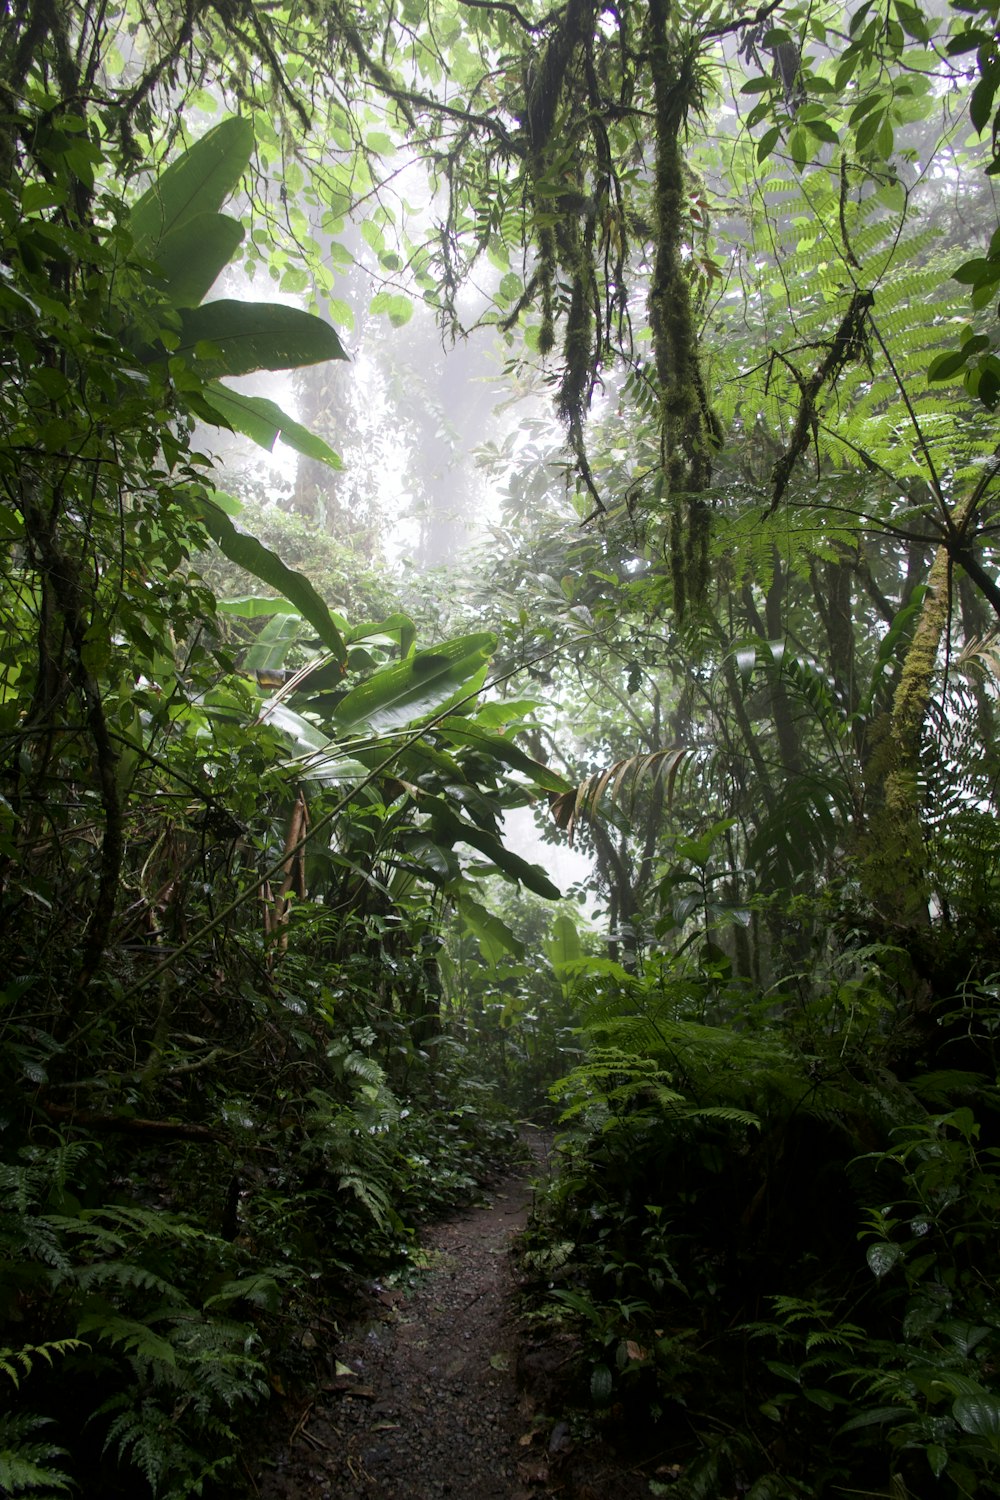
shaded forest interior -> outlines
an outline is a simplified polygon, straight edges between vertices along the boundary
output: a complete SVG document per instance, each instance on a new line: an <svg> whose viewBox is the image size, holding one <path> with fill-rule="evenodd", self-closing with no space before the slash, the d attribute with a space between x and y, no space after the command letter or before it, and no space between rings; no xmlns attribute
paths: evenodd
<svg viewBox="0 0 1000 1500"><path fill-rule="evenodd" d="M0 0L0 1492L19 1498L252 1495L246 1440L325 1378L313 1327L337 1341L360 1289L420 1275L419 1225L473 1203L518 1160L524 1121L555 1129L557 1165L517 1250L532 1349L559 1349L551 1422L630 1445L649 1494L684 1500L990 1497L1000 1488L1000 831L998 531L1000 40L997 0L774 0L755 9L653 1L369 0Z"/></svg>

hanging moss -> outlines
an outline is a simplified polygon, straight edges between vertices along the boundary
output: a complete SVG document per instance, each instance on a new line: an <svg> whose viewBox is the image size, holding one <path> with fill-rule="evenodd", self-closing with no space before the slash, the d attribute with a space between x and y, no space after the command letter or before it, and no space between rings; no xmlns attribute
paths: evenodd
<svg viewBox="0 0 1000 1500"><path fill-rule="evenodd" d="M539 274L541 295L542 317L538 343L539 351L543 357L548 356L555 344L555 318L554 314L555 284L557 270L555 236L550 225L538 229Z"/></svg>
<svg viewBox="0 0 1000 1500"><path fill-rule="evenodd" d="M594 229L592 216L588 219L582 238L574 226L567 225L563 235L564 263L568 260L571 279L571 291L563 350L564 370L558 398L558 412L572 432L578 427L582 430L583 417L591 397L594 377L595 344L594 331L594 275L592 262Z"/></svg>
<svg viewBox="0 0 1000 1500"><path fill-rule="evenodd" d="M688 603L698 604L707 586L710 512L703 493L711 482L713 450L720 436L702 376L689 284L683 254L687 222L687 195L681 139L689 113L700 106L699 52L695 38L680 39L672 32L669 0L649 0L650 61L655 105L655 207L656 249L649 307L661 406L661 459L671 506L671 562L675 594L675 611L680 619ZM687 514L681 518L681 497Z"/></svg>

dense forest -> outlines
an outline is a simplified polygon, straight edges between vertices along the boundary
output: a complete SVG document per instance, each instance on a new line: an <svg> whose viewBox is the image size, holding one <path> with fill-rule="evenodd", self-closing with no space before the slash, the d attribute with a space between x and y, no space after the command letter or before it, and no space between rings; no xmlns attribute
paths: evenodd
<svg viewBox="0 0 1000 1500"><path fill-rule="evenodd" d="M996 410L1000 399L1000 9L984 0L773 0L754 9L668 0L0 0L0 1492L18 1497L239 1495L250 1482L242 1444L280 1395L316 1378L302 1326L340 1318L355 1285L413 1264L419 1221L469 1201L516 1152L519 1121L550 1124L561 1164L520 1248L534 1324L569 1339L579 1420L647 1437L669 1422L677 1464L648 1493L698 1498L990 1496L1000 1488L1000 703ZM477 344L493 362L490 382L430 376ZM573 846L592 873L576 887L556 883L555 846ZM520 810L554 859L527 856L508 816ZM478 444L475 466L458 463L460 420ZM232 459L237 437L257 445L263 468Z"/></svg>

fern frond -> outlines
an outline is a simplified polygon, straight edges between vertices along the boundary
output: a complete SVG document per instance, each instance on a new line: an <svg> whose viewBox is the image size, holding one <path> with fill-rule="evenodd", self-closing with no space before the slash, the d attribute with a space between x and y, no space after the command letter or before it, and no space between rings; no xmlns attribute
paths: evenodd
<svg viewBox="0 0 1000 1500"><path fill-rule="evenodd" d="M66 1494L71 1489L71 1481L63 1470L54 1466L53 1460L66 1456L67 1450L54 1444L32 1440L30 1435L50 1424L51 1419L31 1414L18 1415L0 1414L0 1493L14 1497L29 1494L36 1500L46 1500L50 1496Z"/></svg>
<svg viewBox="0 0 1000 1500"><path fill-rule="evenodd" d="M355 1198L368 1212L378 1227L382 1228L393 1222L396 1217L388 1194L382 1185L371 1179L352 1172L347 1172L339 1176L338 1180L341 1190L350 1192Z"/></svg>
<svg viewBox="0 0 1000 1500"><path fill-rule="evenodd" d="M0 1348L0 1373L7 1375L16 1387L19 1387L21 1378L29 1374L40 1358L52 1368L54 1356L61 1356L79 1349L90 1348L82 1341L75 1338L66 1338L39 1345L25 1345L18 1349Z"/></svg>
<svg viewBox="0 0 1000 1500"><path fill-rule="evenodd" d="M167 1338L155 1333L148 1322L126 1317L106 1308L82 1314L78 1324L78 1332L93 1335L97 1341L124 1348L131 1355L141 1360L173 1368L177 1362L175 1350Z"/></svg>

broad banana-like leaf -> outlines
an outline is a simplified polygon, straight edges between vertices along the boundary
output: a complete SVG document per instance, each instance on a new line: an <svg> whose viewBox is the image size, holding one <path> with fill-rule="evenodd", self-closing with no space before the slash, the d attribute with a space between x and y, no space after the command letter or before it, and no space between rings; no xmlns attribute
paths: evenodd
<svg viewBox="0 0 1000 1500"><path fill-rule="evenodd" d="M443 643L385 668L346 694L333 711L335 722L341 730L363 722L377 732L382 733L407 726L445 706L461 691L475 691L475 680L481 676L496 645L496 637L491 633L480 633Z"/></svg>
<svg viewBox="0 0 1000 1500"><path fill-rule="evenodd" d="M201 213L216 213L236 189L251 158L254 147L254 131L248 118L230 117L211 129L176 160L162 171L134 206L130 215L130 226L137 249L155 259L164 237Z"/></svg>
<svg viewBox="0 0 1000 1500"><path fill-rule="evenodd" d="M226 557L280 593L296 607L317 633L323 643L339 662L345 662L347 653L345 644L331 617L329 610L312 584L304 575L288 567L279 557L256 538L241 529L207 496L200 507L201 518L213 539Z"/></svg>
<svg viewBox="0 0 1000 1500"><path fill-rule="evenodd" d="M311 313L281 304L253 303L221 298L197 307L182 308L180 341L174 353L198 358L216 376L237 376L261 370L291 369L335 359L348 359L346 352L333 327ZM211 346L206 352L199 352L199 345Z"/></svg>
<svg viewBox="0 0 1000 1500"><path fill-rule="evenodd" d="M288 652L288 646L298 635L301 624L301 616L297 613L274 613L247 651L243 661L244 669L248 672L267 672L282 667Z"/></svg>
<svg viewBox="0 0 1000 1500"><path fill-rule="evenodd" d="M398 845L406 861L406 868L412 870L440 886L458 878L461 873L458 861L452 850L444 847L424 834L404 829L398 834Z"/></svg>
<svg viewBox="0 0 1000 1500"><path fill-rule="evenodd" d="M331 746L327 736L315 725L280 702L268 704L266 722L274 724L292 741L298 756L310 757L310 765L315 766L318 756L327 759Z"/></svg>
<svg viewBox="0 0 1000 1500"><path fill-rule="evenodd" d="M477 939L481 953L490 969L495 968L506 953L522 961L526 953L524 945L501 919L469 896L459 896L457 904L459 912L467 927Z"/></svg>
<svg viewBox="0 0 1000 1500"><path fill-rule="evenodd" d="M460 719L447 719L439 727L444 736L453 743L475 749L484 755L525 773L537 787L558 795L574 791L571 782L536 760L505 736L482 729L477 722Z"/></svg>
<svg viewBox="0 0 1000 1500"><path fill-rule="evenodd" d="M561 893L539 866L530 863L506 848L497 835L463 820L449 804L440 799L433 799L433 806L429 807L425 801L421 808L429 813L436 840L446 845L464 842L481 853L504 875L523 884L537 895L553 900L561 899Z"/></svg>
<svg viewBox="0 0 1000 1500"><path fill-rule="evenodd" d="M332 785L347 781L362 782L370 775L369 768L329 739L319 727L280 701L269 700L266 706L266 723L273 724L283 732L293 747L293 757L281 768L294 774L296 782Z"/></svg>
<svg viewBox="0 0 1000 1500"><path fill-rule="evenodd" d="M276 615L298 614L297 610L284 598L254 595L216 601L216 608L220 612L246 619L264 618Z"/></svg>
<svg viewBox="0 0 1000 1500"><path fill-rule="evenodd" d="M584 957L584 952L577 927L571 916L564 912L556 914L550 937L544 944L545 952L554 970L561 976L565 974L569 965L580 962Z"/></svg>
<svg viewBox="0 0 1000 1500"><path fill-rule="evenodd" d="M278 438L299 453L323 463L335 471L343 468L342 460L323 440L289 417L273 402L266 398L246 395L213 381L204 386L204 419L245 434L267 451L272 451Z"/></svg>
<svg viewBox="0 0 1000 1500"><path fill-rule="evenodd" d="M194 308L202 301L222 271L232 259L244 238L244 229L237 220L219 213L200 213L163 236L156 250L155 261L166 283L166 292L174 308Z"/></svg>
<svg viewBox="0 0 1000 1500"><path fill-rule="evenodd" d="M363 643L387 644L398 640L401 658L406 658L410 653L416 634L416 626L410 617L401 613L397 613L377 623L365 623L344 629L345 640L351 645Z"/></svg>

